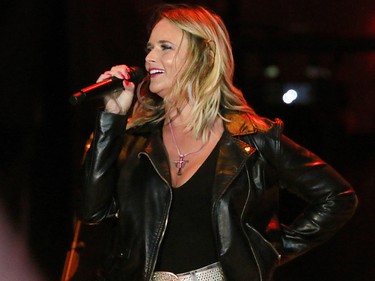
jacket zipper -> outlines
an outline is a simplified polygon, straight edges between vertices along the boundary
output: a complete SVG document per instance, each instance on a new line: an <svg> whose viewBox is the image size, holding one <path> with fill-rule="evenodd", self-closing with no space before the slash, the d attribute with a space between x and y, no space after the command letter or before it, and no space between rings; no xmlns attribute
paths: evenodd
<svg viewBox="0 0 375 281"><path fill-rule="evenodd" d="M281 256L281 255L271 243L262 236L264 235L262 235L254 228L248 223L246 223L246 226L251 229L258 234L258 235L264 242L270 246L270 247L274 252L277 256L277 257L280 262Z"/></svg>
<svg viewBox="0 0 375 281"><path fill-rule="evenodd" d="M152 264L147 271L152 273L154 270L156 265L158 253L159 253L160 247L165 234L168 222L170 209L172 200L170 200L168 204L168 208L166 213L164 217L164 222L163 229L159 238L158 241L154 257L153 258ZM150 157L146 152L140 152L137 156L143 155L147 157L154 168L154 169L161 179L168 185L171 198L172 198L172 196L171 187L166 179L162 176L154 163ZM151 274L146 274L149 275L148 281L149 279L150 281L152 277Z"/></svg>
<svg viewBox="0 0 375 281"><path fill-rule="evenodd" d="M243 232L246 233L244 229L243 228L243 217L245 209L250 199L251 194L250 179L250 175L247 167L245 164L245 168L248 182L248 195L246 201L246 202L242 211L241 218L241 227ZM251 242L248 238L248 237L245 233L245 236L247 239L254 257L257 265L260 278L260 281L264 280L263 279L263 276L260 263L258 258L255 252Z"/></svg>

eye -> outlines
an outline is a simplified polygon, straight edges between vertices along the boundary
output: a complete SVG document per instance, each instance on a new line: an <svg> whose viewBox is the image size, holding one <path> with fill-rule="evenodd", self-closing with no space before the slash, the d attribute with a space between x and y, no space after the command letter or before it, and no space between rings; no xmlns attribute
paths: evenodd
<svg viewBox="0 0 375 281"><path fill-rule="evenodd" d="M152 49L152 47L150 46L146 46L144 49L145 53L148 54Z"/></svg>
<svg viewBox="0 0 375 281"><path fill-rule="evenodd" d="M160 47L162 50L168 50L172 49L172 46L168 44L161 44Z"/></svg>

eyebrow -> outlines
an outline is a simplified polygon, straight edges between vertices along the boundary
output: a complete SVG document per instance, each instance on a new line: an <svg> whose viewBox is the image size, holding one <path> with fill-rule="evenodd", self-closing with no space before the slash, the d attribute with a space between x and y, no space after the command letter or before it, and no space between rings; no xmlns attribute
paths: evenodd
<svg viewBox="0 0 375 281"><path fill-rule="evenodd" d="M170 41L166 40L161 40L156 43L158 44L162 44L166 43L175 44ZM147 47L149 47L153 45L152 43L148 42L147 45Z"/></svg>

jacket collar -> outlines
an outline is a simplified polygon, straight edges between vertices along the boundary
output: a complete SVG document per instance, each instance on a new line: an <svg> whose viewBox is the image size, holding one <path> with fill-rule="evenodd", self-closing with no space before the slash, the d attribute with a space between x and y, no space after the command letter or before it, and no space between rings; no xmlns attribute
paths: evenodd
<svg viewBox="0 0 375 281"><path fill-rule="evenodd" d="M230 122L225 122L225 126L228 131L231 135L236 136L251 134L256 133L257 129L252 120L252 119L249 114L245 113L241 113L228 111L223 115L225 119L229 121Z"/></svg>
<svg viewBox="0 0 375 281"><path fill-rule="evenodd" d="M225 122L225 130L219 144L219 153L214 182L214 200L218 199L225 191L236 176L237 176L244 166L248 158L252 155L255 150L255 148L235 137L255 133L257 130L248 114L230 113L224 114L224 118L230 122ZM158 129L152 128L154 129L148 128L150 135L149 141L144 151L146 152L155 168L162 178L169 183L171 182L171 178L167 155L165 148L162 142L161 129L158 125Z"/></svg>

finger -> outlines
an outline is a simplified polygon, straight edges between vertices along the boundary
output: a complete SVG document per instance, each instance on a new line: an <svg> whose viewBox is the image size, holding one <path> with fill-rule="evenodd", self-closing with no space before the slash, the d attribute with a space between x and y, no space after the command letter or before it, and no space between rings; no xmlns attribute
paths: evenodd
<svg viewBox="0 0 375 281"><path fill-rule="evenodd" d="M135 86L136 85L132 82L125 79L123 81L123 86L126 91L132 92L134 90Z"/></svg>
<svg viewBox="0 0 375 281"><path fill-rule="evenodd" d="M125 79L129 80L130 78L129 72L132 70L126 65L118 65L111 68L111 73L112 71L113 75L121 79Z"/></svg>
<svg viewBox="0 0 375 281"><path fill-rule="evenodd" d="M112 74L110 71L107 71L105 72L99 76L96 82L97 82L97 83L109 78L113 75Z"/></svg>
<svg viewBox="0 0 375 281"><path fill-rule="evenodd" d="M128 66L124 65L117 65L112 67L111 68L111 69L107 71L106 71L102 74L101 74L97 80L97 82L100 82L111 77L116 77L123 80L129 80L131 77L129 73L131 70Z"/></svg>

